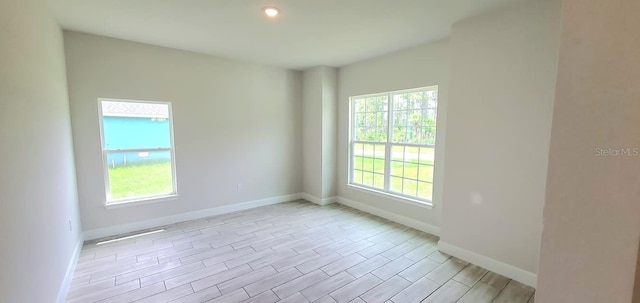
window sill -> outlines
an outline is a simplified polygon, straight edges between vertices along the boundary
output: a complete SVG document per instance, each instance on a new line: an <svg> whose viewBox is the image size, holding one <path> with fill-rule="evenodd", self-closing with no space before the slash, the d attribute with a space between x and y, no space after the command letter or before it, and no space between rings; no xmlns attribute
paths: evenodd
<svg viewBox="0 0 640 303"><path fill-rule="evenodd" d="M400 202L423 208L429 209L433 209L434 205L431 201L422 201L409 198L377 190L373 189L352 184L346 184L347 188L366 193L371 194L390 199Z"/></svg>
<svg viewBox="0 0 640 303"><path fill-rule="evenodd" d="M176 194L171 194L167 195L149 197L127 200L123 200L109 203L104 205L106 209L114 209L132 206L136 206L141 205L157 203L170 201L177 200L179 196Z"/></svg>

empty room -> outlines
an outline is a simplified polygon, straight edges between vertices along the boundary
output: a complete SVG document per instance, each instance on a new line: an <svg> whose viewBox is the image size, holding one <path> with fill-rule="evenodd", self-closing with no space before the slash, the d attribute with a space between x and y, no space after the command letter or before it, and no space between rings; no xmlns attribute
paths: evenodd
<svg viewBox="0 0 640 303"><path fill-rule="evenodd" d="M325 0L155 0L0 0L0 303L154 302L483 303L640 303L640 77L640 2L631 0Z"/></svg>

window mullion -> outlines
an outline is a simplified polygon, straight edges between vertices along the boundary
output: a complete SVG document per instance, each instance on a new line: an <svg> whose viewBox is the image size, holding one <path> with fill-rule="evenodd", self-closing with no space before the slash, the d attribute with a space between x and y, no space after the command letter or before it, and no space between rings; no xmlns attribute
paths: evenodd
<svg viewBox="0 0 640 303"><path fill-rule="evenodd" d="M104 149L104 151L109 152L136 152L155 151L172 151L174 147L166 147L162 148L134 148L114 149Z"/></svg>
<svg viewBox="0 0 640 303"><path fill-rule="evenodd" d="M349 127L350 127L350 154L349 164L350 162L349 173L348 177L349 179L349 183L352 183L354 181L355 159L355 148L354 150L355 142L355 114L356 116L355 109L355 100L350 98L350 112L351 116L350 123Z"/></svg>
<svg viewBox="0 0 640 303"><path fill-rule="evenodd" d="M393 103L390 92L387 96L388 100L387 104L388 108L387 113L387 140L385 144L385 167L384 184L384 188L387 192L390 188L390 183L391 161L392 138L393 120Z"/></svg>

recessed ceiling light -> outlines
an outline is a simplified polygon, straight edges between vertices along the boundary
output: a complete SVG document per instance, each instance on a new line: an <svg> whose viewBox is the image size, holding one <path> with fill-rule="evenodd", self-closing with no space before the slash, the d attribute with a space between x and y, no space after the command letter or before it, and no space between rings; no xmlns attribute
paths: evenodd
<svg viewBox="0 0 640 303"><path fill-rule="evenodd" d="M263 8L264 13L269 17L274 17L278 15L279 13L279 9L276 7L272 6L268 6Z"/></svg>

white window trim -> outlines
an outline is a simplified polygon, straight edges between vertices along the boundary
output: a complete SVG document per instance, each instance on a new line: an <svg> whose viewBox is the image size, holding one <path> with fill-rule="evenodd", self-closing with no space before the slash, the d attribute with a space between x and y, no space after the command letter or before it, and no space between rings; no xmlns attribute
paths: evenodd
<svg viewBox="0 0 640 303"><path fill-rule="evenodd" d="M175 200L178 196L178 191L176 171L176 158L174 142L173 117L172 110L172 103L164 101L137 100L131 99L103 98L98 98L98 111L100 131L100 137L102 157L104 188L104 206L109 209L122 207ZM170 134L170 148L151 148L129 149L105 149L104 142L104 131L102 107L102 101L142 103L163 104L168 106L168 114ZM111 200L108 199L110 189L107 158L107 153L117 151L162 151L167 150L171 152L171 164L173 192L166 194L142 196L130 198Z"/></svg>
<svg viewBox="0 0 640 303"><path fill-rule="evenodd" d="M422 208L431 209L435 206L430 202L425 202L425 200L417 200L413 198L399 195L376 188L365 186L358 184L349 184L345 185L351 189L362 192L367 193L386 198L391 199L403 203L420 207Z"/></svg>
<svg viewBox="0 0 640 303"><path fill-rule="evenodd" d="M439 94L438 85L377 93L349 96L349 120L348 125L349 129L348 166L348 187L360 191L370 193L415 205L431 208L433 207L433 199L423 199L417 197L391 191L386 189L390 188L390 182L391 174L390 169L391 147L394 145L427 147L434 149L434 160L432 182L432 198L435 190L436 162L437 155L436 150L436 144L430 145L426 145L406 143L393 143L392 135L393 121L392 116L393 112L392 98L388 100L387 142L379 142L355 141L355 130L353 126L355 119L355 112L353 99L358 98L365 98L383 96L390 96L394 94L399 94L426 91L434 90L438 91L438 103L439 101ZM353 162L354 148L355 143L385 145L385 162L384 189L369 186L353 182L354 163ZM439 117L437 112L440 107L436 106L436 117Z"/></svg>
<svg viewBox="0 0 640 303"><path fill-rule="evenodd" d="M121 201L109 203L103 206L107 209L114 209L126 207L136 206L150 204L173 201L178 199L179 195L175 194L171 194L167 195L160 195L145 197L139 197L135 199L129 199Z"/></svg>

